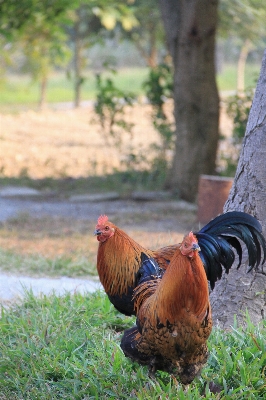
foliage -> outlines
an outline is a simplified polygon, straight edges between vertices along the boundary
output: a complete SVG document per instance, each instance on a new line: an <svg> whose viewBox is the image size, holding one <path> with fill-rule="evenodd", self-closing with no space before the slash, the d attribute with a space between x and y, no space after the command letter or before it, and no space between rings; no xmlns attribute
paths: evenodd
<svg viewBox="0 0 266 400"><path fill-rule="evenodd" d="M220 0L219 5L219 34L225 37L234 36L243 41L245 41L247 38L254 43L259 41L266 35L265 24L266 10L264 4L259 0L224 0Z"/></svg>
<svg viewBox="0 0 266 400"><path fill-rule="evenodd" d="M165 109L167 101L173 99L173 71L172 67L169 63L165 62L151 69L149 75L143 86L149 101L153 108L152 117L153 124L155 128L160 135L162 143L160 149L160 158L166 161L166 151L173 149L174 133L174 123L170 120Z"/></svg>
<svg viewBox="0 0 266 400"><path fill-rule="evenodd" d="M75 1L67 0L19 0L21 1L13 0L6 1L4 0L0 0L0 34L10 39L19 31L21 32L25 27L30 26L32 22L36 19L36 15L40 15L48 21L53 23L64 15L71 5L75 4Z"/></svg>
<svg viewBox="0 0 266 400"><path fill-rule="evenodd" d="M1 345L0 376L0 394L3 399L28 400L35 398L40 400L55 399L115 399L164 400L174 398L190 400L207 399L233 400L263 399L265 391L266 348L265 344L266 326L265 322L255 328L247 319L247 329L234 326L231 331L225 332L218 328L214 329L209 341L210 357L201 377L197 379L186 389L182 388L173 376L158 371L154 380L148 379L147 368L134 363L125 358L119 346L122 331L134 324L134 319L122 315L116 312L106 296L100 292L83 296L79 294L58 297L54 295L37 298L28 292L22 304L2 309L0 324ZM212 394L208 388L208 382L216 381L222 390L220 394Z"/></svg>
<svg viewBox="0 0 266 400"><path fill-rule="evenodd" d="M32 76L34 80L38 80L44 77L47 77L50 71L56 67L64 65L69 60L70 54L68 46L65 43L67 39L66 35L60 27L52 21L47 21L47 19L42 13L35 13L32 19L32 23L25 28L22 35L20 37L20 42L24 49L24 53L26 57L26 61L24 67L24 71L29 72Z"/></svg>
<svg viewBox="0 0 266 400"><path fill-rule="evenodd" d="M247 89L241 94L237 94L228 98L226 102L226 110L228 115L233 123L233 130L232 137L229 139L227 151L222 154L221 156L224 161L226 165L223 175L234 176L237 166L239 158L243 140L245 133L248 120L249 113L253 98L254 94L254 89Z"/></svg>
<svg viewBox="0 0 266 400"><path fill-rule="evenodd" d="M254 95L254 90L249 88L242 94L237 94L228 98L227 102L227 112L228 116L232 119L234 125L233 128L233 137L236 144L242 143L243 137L244 137L250 109Z"/></svg>
<svg viewBox="0 0 266 400"><path fill-rule="evenodd" d="M97 95L94 107L95 112L97 115L102 129L101 133L104 137L107 145L111 145L110 140L118 150L120 150L123 142L123 133L126 132L132 137L132 129L134 124L126 121L125 117L125 110L127 106L132 106L136 96L133 93L120 90L114 84L113 80L109 77L103 78L101 74L96 74L96 81ZM111 70L114 74L115 70Z"/></svg>
<svg viewBox="0 0 266 400"><path fill-rule="evenodd" d="M159 50L165 53L165 41L159 5L157 0L135 0L129 7L131 8L138 22L138 25L133 26L131 30L122 30L121 32L122 36L133 42L141 57L150 68L155 67L159 61L160 57Z"/></svg>

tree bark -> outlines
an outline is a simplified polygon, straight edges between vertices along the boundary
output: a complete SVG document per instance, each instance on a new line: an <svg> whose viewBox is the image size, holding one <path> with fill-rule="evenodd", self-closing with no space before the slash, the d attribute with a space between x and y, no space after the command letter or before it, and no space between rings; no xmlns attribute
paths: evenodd
<svg viewBox="0 0 266 400"><path fill-rule="evenodd" d="M185 1L179 0L160 0L160 6L166 33L169 50L173 58L174 70L174 95L176 131L175 153L171 170L167 182L167 187L178 194L180 198L190 201L195 201L198 188L199 175L204 174L214 174L219 135L218 127L219 123L219 99L215 76L215 37L217 22L217 16L218 0L189 0Z"/></svg>
<svg viewBox="0 0 266 400"><path fill-rule="evenodd" d="M224 212L236 210L245 212L254 216L261 222L264 235L266 234L266 133L266 52L265 50L260 75L249 116L241 153L233 185L226 203L224 207ZM247 269L243 264L238 271L235 267L219 281L211 295L214 319L219 321L222 326L227 326L232 325L235 313L241 325L246 321L244 315L247 309L253 323L258 323L261 319L266 318L266 270L260 266L258 270L246 273Z"/></svg>

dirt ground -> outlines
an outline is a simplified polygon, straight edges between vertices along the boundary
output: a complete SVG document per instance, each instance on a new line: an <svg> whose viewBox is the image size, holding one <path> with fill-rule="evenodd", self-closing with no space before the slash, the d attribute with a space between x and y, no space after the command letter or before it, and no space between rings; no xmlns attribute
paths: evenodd
<svg viewBox="0 0 266 400"><path fill-rule="evenodd" d="M51 257L62 255L71 256L81 254L95 261L97 242L93 236L93 232L98 216L103 213L107 214L111 220L146 247L154 248L179 241L188 230L197 229L196 208L179 202L172 201L138 202L130 200L91 202L76 202L48 199L39 201L26 199L22 200L13 199L1 199L1 210L9 208L13 210L0 226L0 246L20 253L32 254L36 253ZM16 115L0 114L0 172L1 176L16 177L25 175L35 178L54 177L54 178L70 176L75 177L106 173L121 164L121 154L107 144L97 125L92 122L95 118L92 106L78 109L46 110L41 112L25 111ZM151 110L148 105L138 105L126 112L128 120L135 123L133 139L125 137L124 147L130 145L142 152L150 154L150 143L159 143L158 136L152 125L150 117ZM221 119L221 128L223 135L231 131L230 122L222 112Z"/></svg>
<svg viewBox="0 0 266 400"><path fill-rule="evenodd" d="M116 168L121 167L122 153L105 142L105 136L96 122L96 117L91 104L86 107L78 109L67 108L55 110L48 109L42 112L26 111L16 114L0 114L0 172L1 176L15 177L23 175L27 175L33 178L41 178L48 177L61 178L67 176L78 177L109 172ZM126 110L125 118L129 123L134 123L133 136L123 134L123 149L136 149L138 154L142 154L146 157L152 156L151 143L160 144L160 139L152 124L151 115L151 107L146 104L137 104ZM222 107L220 121L220 130L222 135L227 136L231 134L232 125ZM172 116L172 105L169 104L167 112Z"/></svg>

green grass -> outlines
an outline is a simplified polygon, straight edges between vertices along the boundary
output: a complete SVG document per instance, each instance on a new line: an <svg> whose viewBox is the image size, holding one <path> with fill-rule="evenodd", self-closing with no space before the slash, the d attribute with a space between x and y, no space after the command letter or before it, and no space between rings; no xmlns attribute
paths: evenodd
<svg viewBox="0 0 266 400"><path fill-rule="evenodd" d="M26 107L37 107L39 96L39 87L37 83L31 81L30 77L25 75L17 76L9 75L6 80L1 86L0 107L0 111L12 110L16 112L16 107L23 105ZM142 85L148 74L148 68L133 67L129 68L120 69L116 75L110 75L119 89L136 93L136 95L144 95ZM47 99L49 103L66 102L72 102L74 97L73 90L74 84L72 79L67 79L65 72L57 72L52 74L48 82ZM218 86L220 91L229 90L236 90L236 65L225 65L222 70L217 76L217 80ZM93 73L88 70L85 74L85 80L81 90L82 96L82 100L94 100L96 96L96 81ZM255 85L260 69L260 65L247 64L246 69L246 87Z"/></svg>
<svg viewBox="0 0 266 400"><path fill-rule="evenodd" d="M39 86L37 82L32 82L29 76L25 75L17 76L9 75L5 82L3 82L1 87L0 106L14 106L19 104L29 106L36 105L38 103L39 95ZM48 81L47 96L48 103L67 102L72 102L74 98L74 83L72 79L68 79L64 72L58 72L52 74ZM116 74L104 73L103 76L110 76L113 80L115 84L119 89L127 91L132 91L138 95L143 94L142 83L146 78L148 74L148 68L131 68L129 69L122 69ZM82 100L92 100L96 98L96 80L94 74L88 71L85 75L85 80L81 90L82 96Z"/></svg>
<svg viewBox="0 0 266 400"><path fill-rule="evenodd" d="M54 295L37 298L28 292L23 303L12 308L2 308L0 323L0 399L15 400L83 399L124 399L155 400L177 399L181 400L216 399L226 400L265 399L266 340L266 321L258 327L254 327L248 320L246 330L234 327L231 332L214 329L209 341L210 354L208 363L202 372L202 376L196 379L185 392L181 386L176 384L175 379L165 373L157 372L155 381L151 381L147 375L147 369L125 358L119 346L122 331L133 325L134 319L122 315L116 312L105 295L100 292L83 296L79 294L73 296L67 295L60 297ZM221 386L222 391L219 396L211 393L205 388L205 383L213 381Z"/></svg>
<svg viewBox="0 0 266 400"><path fill-rule="evenodd" d="M1 273L13 273L17 275L23 275L39 277L57 277L61 276L76 277L93 276L97 275L95 263L90 262L86 257L78 256L80 257L68 257L62 256L51 259L52 258L46 258L36 254L34 255L25 255L17 254L13 251L5 250L0 248L0 257Z"/></svg>
<svg viewBox="0 0 266 400"><path fill-rule="evenodd" d="M236 65L231 65L229 64L224 66L221 73L217 74L217 84L220 91L229 91L236 90L237 84L237 72ZM247 64L245 71L245 84L246 88L255 87L259 76L260 69L260 65L252 64Z"/></svg>

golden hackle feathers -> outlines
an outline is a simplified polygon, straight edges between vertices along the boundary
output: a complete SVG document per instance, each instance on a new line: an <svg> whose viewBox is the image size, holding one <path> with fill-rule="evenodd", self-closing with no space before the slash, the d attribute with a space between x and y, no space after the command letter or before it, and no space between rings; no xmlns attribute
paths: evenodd
<svg viewBox="0 0 266 400"><path fill-rule="evenodd" d="M157 300L155 300L158 314L165 320L173 321L177 318L186 310L188 310L198 316L202 315L209 302L208 295L208 285L204 268L198 253L191 259L182 255L181 251L178 249L172 259L170 264L165 273L159 285L155 295Z"/></svg>
<svg viewBox="0 0 266 400"><path fill-rule="evenodd" d="M112 224L115 228L115 232L112 238L103 243L99 244L97 260L97 268L101 283L102 283L106 292L111 295L118 295L127 294L128 288L134 286L135 282L135 275L139 269L141 261L140 257L143 250L151 256L152 252L145 249L131 238L122 230L118 228L113 224Z"/></svg>

